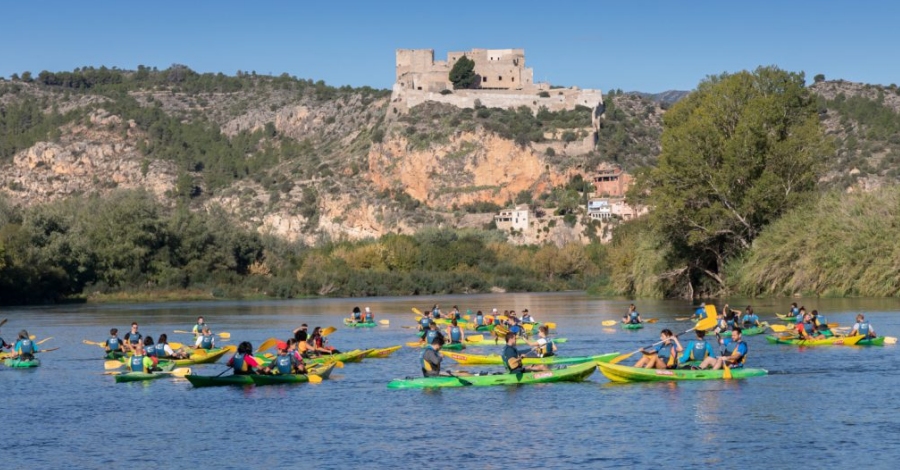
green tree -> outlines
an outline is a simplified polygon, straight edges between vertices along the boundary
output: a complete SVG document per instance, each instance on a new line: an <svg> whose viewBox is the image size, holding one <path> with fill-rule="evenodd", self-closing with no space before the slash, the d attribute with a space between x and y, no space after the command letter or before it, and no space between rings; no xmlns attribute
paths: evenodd
<svg viewBox="0 0 900 470"><path fill-rule="evenodd" d="M454 64L449 73L449 79L453 84L454 89L465 89L472 88L476 85L478 77L474 72L475 62L464 55Z"/></svg>
<svg viewBox="0 0 900 470"><path fill-rule="evenodd" d="M817 83L825 81L826 78L825 75L820 73L814 76L814 82Z"/></svg>
<svg viewBox="0 0 900 470"><path fill-rule="evenodd" d="M687 295L702 291L717 293L726 286L724 268L728 260L747 250L762 228L805 199L816 190L822 157L832 152L818 120L815 100L805 87L803 74L791 73L772 67L761 67L754 71L710 77L702 82L696 91L675 105L665 116L659 165L639 177L630 197L653 208L651 218L653 228L668 245L669 272L683 273L682 280L689 284L680 291Z"/></svg>

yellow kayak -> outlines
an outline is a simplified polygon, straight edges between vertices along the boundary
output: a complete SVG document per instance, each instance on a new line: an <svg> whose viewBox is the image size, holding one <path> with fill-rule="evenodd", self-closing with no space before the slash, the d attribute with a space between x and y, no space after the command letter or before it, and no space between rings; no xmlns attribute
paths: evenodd
<svg viewBox="0 0 900 470"><path fill-rule="evenodd" d="M390 347L371 350L368 354L365 355L365 358L386 358L398 350L403 346L400 345Z"/></svg>

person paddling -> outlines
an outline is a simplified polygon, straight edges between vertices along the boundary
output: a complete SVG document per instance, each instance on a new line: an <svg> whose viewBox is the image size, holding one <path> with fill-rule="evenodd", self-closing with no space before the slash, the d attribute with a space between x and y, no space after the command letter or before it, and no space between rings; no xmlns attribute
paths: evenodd
<svg viewBox="0 0 900 470"><path fill-rule="evenodd" d="M204 317L200 316L197 319L197 323L193 326L192 331L195 337L201 334L202 334L203 330L208 326L205 322Z"/></svg>
<svg viewBox="0 0 900 470"><path fill-rule="evenodd" d="M195 349L211 350L211 349L215 348L215 336L211 332L209 327L205 326L202 331L201 335L197 337L195 344Z"/></svg>
<svg viewBox="0 0 900 470"><path fill-rule="evenodd" d="M538 330L538 339L534 342L528 342L528 344L536 348L539 354L539 357L548 357L555 356L557 351L557 346L549 337L549 327L546 325L541 325Z"/></svg>
<svg viewBox="0 0 900 470"><path fill-rule="evenodd" d="M189 356L182 351L176 351L168 344L167 335L164 333L159 336L156 346L157 357L160 358L183 359Z"/></svg>
<svg viewBox="0 0 900 470"><path fill-rule="evenodd" d="M144 354L145 356L150 358L155 368L158 364L159 358L158 358L156 346L154 344L153 338L149 336L144 338L143 346Z"/></svg>
<svg viewBox="0 0 900 470"><path fill-rule="evenodd" d="M0 349L4 349L2 348L9 349L10 349L14 346L4 341L6 340L1 337L0 338Z"/></svg>
<svg viewBox="0 0 900 470"><path fill-rule="evenodd" d="M798 319L796 326L797 334L801 339L806 340L814 339L818 336L815 330L815 327L812 323L812 316L808 313L804 313L802 318Z"/></svg>
<svg viewBox="0 0 900 470"><path fill-rule="evenodd" d="M350 318L353 323L360 323L362 320L362 316L360 308L357 306L355 306L352 311Z"/></svg>
<svg viewBox="0 0 900 470"><path fill-rule="evenodd" d="M124 355L122 340L118 336L118 328L111 328L110 332L110 336L104 343L104 348L107 354L110 359L115 359L123 357Z"/></svg>
<svg viewBox="0 0 900 470"><path fill-rule="evenodd" d="M298 342L305 342L309 339L308 328L308 324L304 323L299 327L293 331L294 340Z"/></svg>
<svg viewBox="0 0 900 470"><path fill-rule="evenodd" d="M742 338L742 329L736 326L731 332L731 337L719 340L724 349L722 355L718 358L710 356L703 360L699 368L706 369L710 367L714 370L720 370L726 362L730 368L738 368L743 367L748 351L748 347Z"/></svg>
<svg viewBox="0 0 900 470"><path fill-rule="evenodd" d="M826 317L820 314L816 309L811 312L811 322L818 336L825 338L833 336L833 334L828 326Z"/></svg>
<svg viewBox="0 0 900 470"><path fill-rule="evenodd" d="M760 322L759 318L754 312L753 308L748 305L743 316L741 318L741 323L744 329L749 328L762 326Z"/></svg>
<svg viewBox="0 0 900 470"><path fill-rule="evenodd" d="M870 324L868 320L866 320L863 314L858 314L856 317L856 321L851 330L850 336L859 335L863 335L865 339L872 339L877 337L874 328Z"/></svg>
<svg viewBox="0 0 900 470"><path fill-rule="evenodd" d="M372 323L375 321L374 318L374 314L371 310L370 307L365 307L365 313L363 318L365 323Z"/></svg>
<svg viewBox="0 0 900 470"><path fill-rule="evenodd" d="M522 312L522 317L521 319L522 323L527 324L532 323L536 323L535 319L532 317L528 309L524 309Z"/></svg>
<svg viewBox="0 0 900 470"><path fill-rule="evenodd" d="M657 369L670 369L675 368L677 355L684 350L678 339L670 329L663 329L660 334L660 342L650 349L644 349L642 356L637 362L634 367L638 368Z"/></svg>
<svg viewBox="0 0 900 470"><path fill-rule="evenodd" d="M432 343L436 338L440 338L442 345L446 342L444 337L438 329L436 323L432 320L429 325L429 329L424 333L423 340L426 346Z"/></svg>
<svg viewBox="0 0 900 470"><path fill-rule="evenodd" d="M702 330L695 330L695 332L697 339L689 342L678 362L681 364L686 365L690 362L694 362L698 363L691 367L697 366L708 357L715 357L715 353L711 345L705 340L706 332Z"/></svg>
<svg viewBox="0 0 900 470"><path fill-rule="evenodd" d="M522 352L516 348L517 336L514 332L508 332L505 336L506 344L501 355L503 363L506 368L508 373L513 374L520 374L528 372L548 370L547 366L543 365L536 365L526 366L522 364L522 359L530 350Z"/></svg>
<svg viewBox="0 0 900 470"><path fill-rule="evenodd" d="M443 339L436 336L429 345L428 344L420 356L420 360L422 367L422 372L424 377L435 377L441 375L441 367L442 357L439 352L443 344Z"/></svg>
<svg viewBox="0 0 900 470"><path fill-rule="evenodd" d="M154 370L154 363L152 359L146 355L142 343L138 343L132 348L133 355L128 360L128 364L130 371L135 372L152 373Z"/></svg>
<svg viewBox="0 0 900 470"><path fill-rule="evenodd" d="M125 343L125 347L129 350L133 352L136 345L142 345L142 340L143 336L141 334L138 330L138 323L134 321L131 325L131 330L125 334L124 339Z"/></svg>
<svg viewBox="0 0 900 470"><path fill-rule="evenodd" d="M278 374L285 375L303 373L307 373L302 361L297 359L297 357L289 353L289 345L285 342L279 342L275 345L278 351L277 355L269 366L263 369L263 373L270 374Z"/></svg>
<svg viewBox="0 0 900 470"><path fill-rule="evenodd" d="M322 334L322 329L318 326L314 328L314 329L309 341L308 341L311 346L313 346L313 350L319 353L326 354L339 354L340 352L334 347L324 344L328 341Z"/></svg>
<svg viewBox="0 0 900 470"><path fill-rule="evenodd" d="M239 345L235 354L230 358L226 364L227 366L232 368L234 375L248 375L256 373L255 369L261 366L252 353L253 351L252 343L245 341Z"/></svg>
<svg viewBox="0 0 900 470"><path fill-rule="evenodd" d="M787 315L787 316L793 318L797 318L800 314L800 307L799 309L797 302L792 302Z"/></svg>
<svg viewBox="0 0 900 470"><path fill-rule="evenodd" d="M478 310L475 316L475 323L476 329L480 327L486 326L485 325L485 320L483 312L480 310Z"/></svg>
<svg viewBox="0 0 900 470"><path fill-rule="evenodd" d="M622 318L622 323L627 324L638 324L642 323L641 317L634 304L630 304L628 311Z"/></svg>
<svg viewBox="0 0 900 470"><path fill-rule="evenodd" d="M457 344L465 342L465 333L463 329L459 327L456 319L453 319L447 329L447 336L450 340L450 344Z"/></svg>
<svg viewBox="0 0 900 470"><path fill-rule="evenodd" d="M34 359L34 354L38 352L38 346L31 340L27 331L23 329L19 332L17 340L13 348L13 357L26 361Z"/></svg>

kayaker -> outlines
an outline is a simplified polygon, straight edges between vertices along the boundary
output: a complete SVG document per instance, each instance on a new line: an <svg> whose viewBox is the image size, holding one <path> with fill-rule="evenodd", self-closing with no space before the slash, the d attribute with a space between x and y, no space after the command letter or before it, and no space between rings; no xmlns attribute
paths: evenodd
<svg viewBox="0 0 900 470"><path fill-rule="evenodd" d="M215 336L211 332L209 327L205 326L203 330L201 335L197 337L195 344L195 349L199 349L210 350L215 348Z"/></svg>
<svg viewBox="0 0 900 470"><path fill-rule="evenodd" d="M729 331L729 327L727 321L723 312L719 312L717 315L717 322L716 326L713 330L717 338L720 338L721 333Z"/></svg>
<svg viewBox="0 0 900 470"><path fill-rule="evenodd" d="M528 309L523 309L523 314L521 319L522 323L536 323L534 319L531 315Z"/></svg>
<svg viewBox="0 0 900 470"><path fill-rule="evenodd" d="M4 341L6 340L1 337L0 338L0 349L4 349L2 348L9 349L10 349L14 346Z"/></svg>
<svg viewBox="0 0 900 470"><path fill-rule="evenodd" d="M459 310L457 305L453 305L453 306L450 312L449 317L452 321L454 319L457 320L461 320L462 316Z"/></svg>
<svg viewBox="0 0 900 470"><path fill-rule="evenodd" d="M197 319L197 323L193 326L192 331L195 336L195 337L201 334L202 334L204 327L208 326L205 322L203 317L199 316Z"/></svg>
<svg viewBox="0 0 900 470"><path fill-rule="evenodd" d="M298 342L291 338L287 342L288 350L288 354L293 356L302 364L303 362L304 354L314 353L315 352L310 345L306 342ZM305 348L302 350L299 348ZM317 353L315 355L319 356Z"/></svg>
<svg viewBox="0 0 900 470"><path fill-rule="evenodd" d="M632 303L629 307L628 312L624 315L622 319L622 323L627 324L637 324L642 323L641 316L640 318L640 313L636 310L636 306Z"/></svg>
<svg viewBox="0 0 900 470"><path fill-rule="evenodd" d="M699 307L695 311L692 315L690 321L695 322L703 319L707 316L705 303L701 303Z"/></svg>
<svg viewBox="0 0 900 470"><path fill-rule="evenodd" d="M34 359L34 354L38 352L38 346L31 340L27 331L23 329L19 332L17 340L13 348L13 357L26 361Z"/></svg>
<svg viewBox="0 0 900 470"><path fill-rule="evenodd" d="M706 358L700 365L699 369L706 369L710 367L715 370L721 369L726 361L731 368L739 368L743 366L748 352L748 347L742 338L742 332L740 327L736 327L731 332L731 337L719 341L723 346L723 352L721 356L717 358L711 356Z"/></svg>
<svg viewBox="0 0 900 470"><path fill-rule="evenodd" d="M442 344L446 343L444 337L438 329L436 323L433 319L429 325L429 329L424 333L423 340L426 345L432 344L432 343L436 338L440 339Z"/></svg>
<svg viewBox="0 0 900 470"><path fill-rule="evenodd" d="M548 370L546 366L541 364L526 366L522 364L522 359L527 353L531 352L531 348L528 351L522 352L516 349L517 335L511 331L505 334L506 344L502 352L501 356L508 373L513 374L518 374L535 371Z"/></svg>
<svg viewBox="0 0 900 470"><path fill-rule="evenodd" d="M434 305L431 310L432 315L432 319L436 320L441 318L442 313L440 309L438 304L434 304Z"/></svg>
<svg viewBox="0 0 900 470"><path fill-rule="evenodd" d="M138 343L132 348L133 355L128 360L129 369L133 372L137 372L152 373L154 370L154 363L152 359L146 355L142 343Z"/></svg>
<svg viewBox="0 0 900 470"><path fill-rule="evenodd" d="M122 341L118 336L118 328L111 328L110 333L110 337L104 342L104 346L105 350L110 357L114 358L118 358L124 356L123 346Z"/></svg>
<svg viewBox="0 0 900 470"><path fill-rule="evenodd" d="M826 337L833 336L833 334L828 326L826 317L820 314L816 309L811 312L811 322L817 334L822 337Z"/></svg>
<svg viewBox="0 0 900 470"><path fill-rule="evenodd" d="M133 352L135 346L142 344L142 336L138 329L138 323L134 321L131 325L131 330L125 334L124 339L125 343L125 347L129 350Z"/></svg>
<svg viewBox="0 0 900 470"><path fill-rule="evenodd" d="M798 319L796 326L797 336L804 340L814 339L815 337L819 336L816 332L815 327L812 323L812 316L808 313L804 313L802 319Z"/></svg>
<svg viewBox="0 0 900 470"><path fill-rule="evenodd" d="M513 310L510 314L508 322L509 326L509 332L515 333L517 335L525 337L525 332L524 328L519 319Z"/></svg>
<svg viewBox="0 0 900 470"><path fill-rule="evenodd" d="M308 343L312 346L314 351L324 354L338 354L341 352L331 346L324 344L328 341L322 334L321 327L315 327Z"/></svg>
<svg viewBox="0 0 900 470"><path fill-rule="evenodd" d="M153 338L149 336L144 338L143 345L144 355L150 358L152 362L154 367L158 365L159 358L158 358L156 346L154 344Z"/></svg>
<svg viewBox="0 0 900 470"><path fill-rule="evenodd" d="M789 307L788 317L796 317L800 314L800 310L796 302L792 302L790 308Z"/></svg>
<svg viewBox="0 0 900 470"><path fill-rule="evenodd" d="M189 356L182 351L175 351L168 343L167 339L167 335L164 333L159 336L156 346L157 357L160 358L183 359Z"/></svg>
<svg viewBox="0 0 900 470"><path fill-rule="evenodd" d="M352 309L351 321L355 323L360 323L362 320L362 316L360 308L356 306Z"/></svg>
<svg viewBox="0 0 900 470"><path fill-rule="evenodd" d="M869 339L876 338L877 336L874 329L870 324L868 320L866 320L863 314L858 314L856 317L856 321L851 330L850 336L859 335L864 335L864 339Z"/></svg>
<svg viewBox="0 0 900 470"><path fill-rule="evenodd" d="M429 329L431 320L430 315L430 311L426 310L423 315L419 320L419 328L418 330L420 338L424 337L424 335L427 331Z"/></svg>
<svg viewBox="0 0 900 470"><path fill-rule="evenodd" d="M557 347L553 341L549 337L549 327L542 325L538 329L538 339L534 342L528 342L528 344L537 350L539 354L539 357L548 357L555 356L557 351Z"/></svg>
<svg viewBox="0 0 900 470"><path fill-rule="evenodd" d="M245 341L240 343L235 354L230 358L226 364L229 367L231 367L235 375L248 375L256 373L255 368L259 368L260 364L252 354L253 350L252 343Z"/></svg>
<svg viewBox="0 0 900 470"><path fill-rule="evenodd" d="M458 326L458 321L455 319L453 319L448 327L447 332L447 336L450 340L450 344L457 344L461 343L465 341L465 333L463 329Z"/></svg>
<svg viewBox="0 0 900 470"><path fill-rule="evenodd" d="M369 323L373 323L374 321L374 315L371 311L370 307L365 307L365 309L364 322Z"/></svg>
<svg viewBox="0 0 900 470"><path fill-rule="evenodd" d="M757 327L761 326L759 318L754 312L752 307L748 305L743 316L741 318L741 323L744 329L745 328Z"/></svg>
<svg viewBox="0 0 900 470"><path fill-rule="evenodd" d="M480 327L485 326L485 319L482 311L478 310L475 316L475 324L476 328Z"/></svg>
<svg viewBox="0 0 900 470"><path fill-rule="evenodd" d="M298 342L306 342L309 338L308 329L308 325L304 322L301 326L293 331L294 340Z"/></svg>
<svg viewBox="0 0 900 470"><path fill-rule="evenodd" d="M694 366L697 366L708 357L715 357L715 353L713 347L705 340L706 332L702 330L695 330L696 339L689 342L680 358L679 363L682 364L686 364L689 362L699 362Z"/></svg>
<svg viewBox="0 0 900 470"><path fill-rule="evenodd" d="M675 368L678 354L684 351L678 339L670 329L663 329L660 334L660 342L650 348L642 351L642 356L634 366L638 368L659 369L670 369Z"/></svg>
<svg viewBox="0 0 900 470"><path fill-rule="evenodd" d="M726 303L723 308L723 314L729 330L734 328L736 321L737 317L739 317L742 311L733 309Z"/></svg>
<svg viewBox="0 0 900 470"><path fill-rule="evenodd" d="M276 345L278 352L271 364L263 369L263 373L268 374L280 374L285 375L303 373L307 373L302 361L292 354L289 353L289 345L285 342L278 342Z"/></svg>
<svg viewBox="0 0 900 470"><path fill-rule="evenodd" d="M442 357L439 353L443 343L443 340L439 338L435 338L424 350L420 356L420 360L422 367L422 372L424 377L435 377L440 375Z"/></svg>

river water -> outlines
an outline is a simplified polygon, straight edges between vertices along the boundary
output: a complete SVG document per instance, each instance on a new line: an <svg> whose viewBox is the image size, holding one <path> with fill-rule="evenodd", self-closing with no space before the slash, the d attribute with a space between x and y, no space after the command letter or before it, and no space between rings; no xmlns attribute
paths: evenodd
<svg viewBox="0 0 900 470"><path fill-rule="evenodd" d="M9 342L22 327L59 350L42 354L43 366L32 370L0 369L4 445L0 461L13 468L182 467L256 468L298 464L305 468L461 467L466 468L639 468L672 466L679 468L718 466L790 468L802 465L833 468L864 463L869 468L888 468L900 453L900 380L896 346L807 348L767 345L763 336L749 337L749 366L769 369L770 376L726 382L611 384L598 371L585 382L513 387L472 387L434 391L385 389L388 380L419 374L418 351L405 347L389 358L347 365L322 384L238 388L226 387L195 389L184 379L163 379L146 383L118 384L103 372L100 348L82 344L83 339L103 341L113 325L123 334L135 320L144 334L168 333L172 341L189 339L172 331L190 328L199 314L217 331L229 331L234 344L246 339L255 345L272 336L285 337L300 324L340 327L329 339L341 350L394 345L414 340L411 306L423 309L437 301L445 312L455 303L462 309L529 309L538 320L558 322L561 356L632 351L657 341L661 327L683 332L692 325L674 318L688 316L694 308L684 301L637 301L642 316L660 318L659 323L634 332L600 327L603 320L616 319L627 310L628 301L600 299L582 293L469 295L463 296L73 306L3 309L0 318L10 319L0 333ZM893 299L798 299L810 309L816 308L832 321L850 326L856 313L864 312L881 335L900 336L900 301ZM391 326L357 330L341 328L341 318L356 305L370 307ZM774 322L774 312L785 312L790 299L752 301L762 319ZM224 365L194 366L195 374L219 374ZM747 299L732 299L732 307L747 306ZM469 352L500 352L492 347Z"/></svg>

